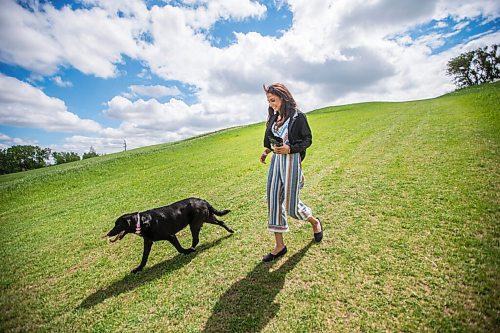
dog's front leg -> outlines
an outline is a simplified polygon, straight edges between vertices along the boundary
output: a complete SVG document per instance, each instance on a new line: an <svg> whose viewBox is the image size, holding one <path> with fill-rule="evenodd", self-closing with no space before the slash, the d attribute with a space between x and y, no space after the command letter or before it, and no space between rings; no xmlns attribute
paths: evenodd
<svg viewBox="0 0 500 333"><path fill-rule="evenodd" d="M139 266L132 270L132 273L136 273L142 271L142 270L145 266L148 259L149 254L153 243L153 241L143 237L144 241L144 245L142 258L141 262Z"/></svg>
<svg viewBox="0 0 500 333"><path fill-rule="evenodd" d="M167 239L177 250L178 252L183 254L187 254L191 253L195 251L193 248L188 249L184 249L181 245L176 236L177 235L170 235Z"/></svg>

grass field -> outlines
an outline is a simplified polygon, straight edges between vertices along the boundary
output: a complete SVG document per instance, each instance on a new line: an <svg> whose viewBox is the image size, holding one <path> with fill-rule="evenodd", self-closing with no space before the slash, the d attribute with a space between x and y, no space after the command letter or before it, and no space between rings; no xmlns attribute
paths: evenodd
<svg viewBox="0 0 500 333"><path fill-rule="evenodd" d="M263 123L227 130L182 142L153 146L54 167L0 177L0 288L0 331L93 332L280 332L425 331L494 332L500 328L500 239L499 234L500 204L500 82L459 91L435 99L398 103L376 102L325 108L308 114L314 141L303 164L306 181L301 197L322 219L326 236L321 244L312 244L312 226L293 220L290 234L285 235L289 253L274 264L261 264L261 257L273 247L273 236L266 231L265 187L267 167L257 162L262 150ZM222 220L238 231L230 237L224 229L205 224L197 253L181 256L166 241L154 244L146 269L136 276L129 273L140 261L143 241L131 234L111 246L101 239L120 214L161 206L192 195L205 198L217 208L233 210ZM191 243L188 229L178 235L184 247Z"/></svg>

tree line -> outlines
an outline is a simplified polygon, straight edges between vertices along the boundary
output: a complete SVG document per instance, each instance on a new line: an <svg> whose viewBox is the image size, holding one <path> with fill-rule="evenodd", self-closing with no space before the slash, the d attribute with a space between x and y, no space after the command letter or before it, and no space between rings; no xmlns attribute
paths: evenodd
<svg viewBox="0 0 500 333"><path fill-rule="evenodd" d="M30 170L44 167L52 165L50 161L51 156L55 165L62 164L80 160L99 156L91 146L89 152L84 153L81 158L76 152L54 152L49 148L42 148L38 146L26 145L17 145L4 149L0 149L0 174L6 174Z"/></svg>

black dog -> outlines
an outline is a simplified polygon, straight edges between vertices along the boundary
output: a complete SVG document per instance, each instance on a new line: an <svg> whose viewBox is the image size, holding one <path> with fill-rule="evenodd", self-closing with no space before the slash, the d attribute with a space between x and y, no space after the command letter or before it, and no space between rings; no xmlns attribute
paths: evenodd
<svg viewBox="0 0 500 333"><path fill-rule="evenodd" d="M205 200L196 198L189 198L174 203L170 205L141 212L137 212L123 215L116 220L114 228L107 233L106 237L112 242L120 240L128 233L134 233L144 238L144 247L142 260L139 266L132 270L132 274L142 270L146 264L152 245L154 241L165 240L169 241L180 253L188 254L194 251L196 246L199 242L199 233L204 222L218 225L226 229L230 234L235 232L223 222L218 220L214 215L222 216L230 212L230 210L219 211L215 209ZM190 226L192 237L192 246L188 249L183 249L175 234L187 226Z"/></svg>

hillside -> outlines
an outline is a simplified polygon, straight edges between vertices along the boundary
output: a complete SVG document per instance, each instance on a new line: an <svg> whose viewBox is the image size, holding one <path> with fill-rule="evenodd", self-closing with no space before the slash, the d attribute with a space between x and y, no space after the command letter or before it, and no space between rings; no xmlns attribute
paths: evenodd
<svg viewBox="0 0 500 333"><path fill-rule="evenodd" d="M310 244L312 229L307 223L291 221L291 232L285 236L289 253L277 263L264 265L259 260L273 245L272 235L267 232L265 190L267 167L257 162L262 150L263 123L232 129L180 142L158 145L63 165L0 177L0 218L1 270L0 331L51 331L250 332L451 331L492 332L500 326L499 249L500 82L454 92L435 99L397 103L375 102L324 108L307 114L313 133L313 143L303 164L306 181L301 197L324 222L325 238L321 244ZM179 255L166 241L154 245L145 271L134 276L128 273L140 262L143 241L131 234L111 246L101 239L121 214L161 206L192 195L208 199L216 208L233 210L222 219L238 232L228 238L225 230L208 224L203 227L197 254ZM178 236L185 247L191 242L188 229Z"/></svg>

